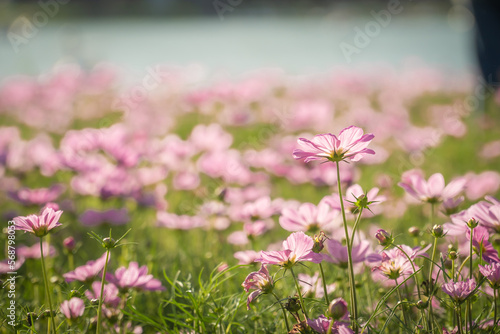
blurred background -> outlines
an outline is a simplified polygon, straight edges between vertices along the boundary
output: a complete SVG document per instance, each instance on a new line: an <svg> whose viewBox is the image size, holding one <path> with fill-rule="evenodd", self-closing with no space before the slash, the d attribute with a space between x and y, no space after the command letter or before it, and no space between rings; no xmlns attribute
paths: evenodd
<svg viewBox="0 0 500 334"><path fill-rule="evenodd" d="M84 68L91 68L101 62L112 63L130 73L144 72L147 67L157 64L180 66L198 64L212 71L223 71L235 75L262 68L279 68L290 74L313 74L340 67L351 68L386 65L398 68L413 63L434 67L453 73L474 73L477 67L474 46L475 20L468 1L425 0L341 1L311 0L275 1L253 0L115 0L110 1L92 0L0 0L0 78L16 74L39 75L62 63L78 63Z"/></svg>

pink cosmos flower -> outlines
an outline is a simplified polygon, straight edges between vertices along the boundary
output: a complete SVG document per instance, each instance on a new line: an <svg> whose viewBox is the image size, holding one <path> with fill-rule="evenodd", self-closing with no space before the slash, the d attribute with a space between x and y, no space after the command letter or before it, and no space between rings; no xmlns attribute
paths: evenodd
<svg viewBox="0 0 500 334"><path fill-rule="evenodd" d="M19 246L16 250L16 255L20 258L28 259L30 258L37 259L41 258L41 256L40 245L37 243L31 246ZM44 257L52 257L56 255L57 253L56 249L51 244L50 249L47 242L43 242L42 244Z"/></svg>
<svg viewBox="0 0 500 334"><path fill-rule="evenodd" d="M23 230L26 232L34 233L38 237L42 237L48 234L50 230L58 226L63 225L58 221L63 211L55 211L51 208L46 208L40 216L34 215L30 215L26 217L18 217L14 218L15 224L17 230Z"/></svg>
<svg viewBox="0 0 500 334"><path fill-rule="evenodd" d="M374 137L374 134L363 134L363 129L353 126L341 130L338 138L334 135L330 133L317 135L311 141L304 138L299 138L298 143L301 148L293 151L294 158L299 160L303 158L305 163L315 160L319 160L323 162L331 161L334 162L344 161L348 159L352 161L359 161L365 154L376 154L373 150L366 148Z"/></svg>
<svg viewBox="0 0 500 334"><path fill-rule="evenodd" d="M343 268L348 268L348 256L347 247L342 245L342 243L334 239L330 239L325 242L325 244L328 254L324 254L324 260L338 265ZM352 247L352 251L351 253L353 264L364 262L368 252L370 248L370 244L367 240L363 240Z"/></svg>
<svg viewBox="0 0 500 334"><path fill-rule="evenodd" d="M76 319L82 316L85 310L85 305L83 300L79 298L75 297L74 297L69 300L70 301L66 300L60 305L61 314L62 312L64 316L69 319Z"/></svg>
<svg viewBox="0 0 500 334"><path fill-rule="evenodd" d="M247 301L247 309L250 310L250 303L262 294L271 293L273 289L273 280L268 271L266 266L263 263L259 271L250 273L246 278L242 284L242 285L247 293L251 290L255 290L248 296Z"/></svg>
<svg viewBox="0 0 500 334"><path fill-rule="evenodd" d="M246 250L248 251L239 251L234 253L233 256L239 261L238 264L240 265L244 265L254 263L257 258L259 257L259 253L255 251L251 250Z"/></svg>
<svg viewBox="0 0 500 334"><path fill-rule="evenodd" d="M447 294L455 301L459 303L463 302L476 288L476 283L474 279L467 279L466 281L462 281L456 282L450 281L447 283L442 285L442 290Z"/></svg>
<svg viewBox="0 0 500 334"><path fill-rule="evenodd" d="M334 321L328 318L321 314L317 319L307 319L307 323L312 329L321 334L327 334L331 327L331 334L352 334L353 332L348 326L345 322L338 321Z"/></svg>
<svg viewBox="0 0 500 334"><path fill-rule="evenodd" d="M479 265L479 270L484 277L486 277L490 284L492 288L496 289L500 288L500 262L495 262L493 263L485 266Z"/></svg>
<svg viewBox="0 0 500 334"><path fill-rule="evenodd" d="M103 294L103 303L111 307L117 307L121 299L118 295L119 291L117 287L113 284L105 284ZM86 297L90 300L95 299L99 299L101 292L101 282L97 281L92 283L92 290L86 290L85 293Z"/></svg>
<svg viewBox="0 0 500 334"><path fill-rule="evenodd" d="M469 215L475 218L480 221L481 225L485 227L490 231L496 233L500 233L500 204L493 202L493 204L485 201L482 201L473 205L467 210Z"/></svg>
<svg viewBox="0 0 500 334"><path fill-rule="evenodd" d="M415 169L403 173L401 182L397 184L404 189L411 196L424 202L435 203L439 203L451 198L458 196L464 189L467 181L465 178L459 178L452 181L446 186L443 175L439 173L433 174L426 182L423 176L423 173L419 170Z"/></svg>
<svg viewBox="0 0 500 334"><path fill-rule="evenodd" d="M11 265L13 264L12 260L8 259L7 259L0 261L0 275L5 274L9 272L14 272L16 271L24 264L25 260L24 258L18 255L18 256L15 261L15 265L12 269Z"/></svg>
<svg viewBox="0 0 500 334"><path fill-rule="evenodd" d="M78 267L73 271L63 274L63 276L68 283L74 281L87 282L91 282L94 280L104 267L106 260L106 252L101 257L94 261L88 261L85 265Z"/></svg>
<svg viewBox="0 0 500 334"><path fill-rule="evenodd" d="M15 200L25 205L42 205L55 200L65 191L65 187L61 185L54 185L49 188L40 188L36 189L24 188L20 189L16 192L9 192L9 196Z"/></svg>
<svg viewBox="0 0 500 334"><path fill-rule="evenodd" d="M106 280L121 289L133 289L153 291L160 291L165 290L160 281L147 274L148 272L147 266L139 267L137 262L130 262L128 268L124 267L121 267L116 270L114 275L109 273L106 274Z"/></svg>
<svg viewBox="0 0 500 334"><path fill-rule="evenodd" d="M290 268L298 262L303 261L308 261L316 263L320 263L323 259L323 255L313 252L312 250L314 243L313 239L302 232L294 232L282 243L283 251L260 251L260 257L255 260L256 262L260 262L264 264L273 264L282 266L286 268Z"/></svg>
<svg viewBox="0 0 500 334"><path fill-rule="evenodd" d="M112 225L123 225L129 222L130 220L127 208L123 208L121 209L110 209L105 211L87 210L80 215L79 218L80 222L85 226L97 226L106 223Z"/></svg>
<svg viewBox="0 0 500 334"><path fill-rule="evenodd" d="M331 208L325 201L321 201L317 206L311 203L302 203L299 208L286 208L282 210L282 214L279 219L280 226L288 231L294 232L299 231L310 232L315 233L321 230L325 231L331 229L334 224L334 219L338 216L340 211Z"/></svg>
<svg viewBox="0 0 500 334"><path fill-rule="evenodd" d="M489 236L487 229L479 225L473 231L473 236L472 241L474 249L477 254L482 254L482 258L488 263L491 264L496 262L500 262L500 259L498 255L498 252L488 240ZM469 228L466 235L467 239L470 240L471 233Z"/></svg>

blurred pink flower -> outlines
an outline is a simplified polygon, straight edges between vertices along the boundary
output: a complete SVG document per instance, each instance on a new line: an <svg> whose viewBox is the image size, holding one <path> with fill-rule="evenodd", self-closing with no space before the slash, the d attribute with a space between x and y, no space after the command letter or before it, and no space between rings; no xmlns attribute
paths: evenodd
<svg viewBox="0 0 500 334"><path fill-rule="evenodd" d="M319 298L320 299L324 297L324 291L322 283L322 279L319 275L319 272L317 272L312 276L301 273L298 274L298 281L301 288L301 292L307 297L308 296L315 298ZM333 284L329 284L326 286L328 295L336 289L336 283Z"/></svg>
<svg viewBox="0 0 500 334"><path fill-rule="evenodd" d="M157 211L157 226L169 228L171 229L188 230L196 228L205 227L206 225L206 220L198 216L178 215L171 213L163 211Z"/></svg>
<svg viewBox="0 0 500 334"><path fill-rule="evenodd" d="M465 188L466 182L467 182L465 178L459 178L452 181L446 186L443 175L439 173L433 174L427 181L424 179L422 171L415 169L403 173L401 182L397 184L404 189L411 196L424 202L435 203L439 203L451 198L458 196Z"/></svg>
<svg viewBox="0 0 500 334"><path fill-rule="evenodd" d="M257 258L259 257L259 253L255 251L251 250L246 250L248 251L239 251L234 253L233 256L240 261L237 263L240 265L244 265L254 263Z"/></svg>
<svg viewBox="0 0 500 334"><path fill-rule="evenodd" d="M273 264L282 266L286 268L290 268L298 262L303 261L307 261L316 263L320 263L323 259L323 255L313 252L312 250L314 243L313 239L302 232L294 232L282 243L283 251L261 251L259 257L254 261L266 264Z"/></svg>
<svg viewBox="0 0 500 334"><path fill-rule="evenodd" d="M468 173L464 176L467 178L467 182L466 186L465 193L468 199L473 200L477 200L489 194L495 194L500 188L500 173L493 171L485 171L479 174Z"/></svg>
<svg viewBox="0 0 500 334"><path fill-rule="evenodd" d="M329 319L323 315L321 315L316 319L307 319L307 323L312 329L318 333L323 334L331 333L332 334L350 334L355 333L347 326L350 326L346 323L341 321L334 321L331 319ZM329 333L330 327L331 329Z"/></svg>
<svg viewBox="0 0 500 334"><path fill-rule="evenodd" d="M37 259L41 258L40 245L37 243L31 246L23 246L25 245L19 246L16 250L16 254L18 258L28 259L30 258ZM43 253L44 257L54 257L57 253L55 247L51 245L50 248L48 242L42 242L43 249Z"/></svg>
<svg viewBox="0 0 500 334"><path fill-rule="evenodd" d="M122 225L127 224L130 220L127 208L123 208L121 209L110 209L105 211L87 210L79 216L79 221L85 226L97 226L103 224L118 225Z"/></svg>
<svg viewBox="0 0 500 334"><path fill-rule="evenodd" d="M500 287L500 262L495 262L488 265L483 266L479 264L479 270L483 276L487 278L488 281L493 289L499 289Z"/></svg>
<svg viewBox="0 0 500 334"><path fill-rule="evenodd" d="M43 205L49 202L55 201L64 191L65 187L59 184L53 186L49 188L40 188L36 189L24 188L18 190L14 192L9 192L9 196L15 200L25 205Z"/></svg>
<svg viewBox="0 0 500 334"><path fill-rule="evenodd" d="M115 272L115 274L107 273L106 276L106 280L121 289L133 289L153 291L160 291L165 290L160 281L147 274L148 272L147 266L139 267L137 262L130 262L128 268L124 267L118 268Z"/></svg>
<svg viewBox="0 0 500 334"><path fill-rule="evenodd" d="M106 252L101 257L96 260L88 261L85 265L78 267L73 271L63 274L63 276L68 283L73 281L77 281L90 283L96 279L98 275L104 267L106 260ZM109 264L109 258L108 261Z"/></svg>
<svg viewBox="0 0 500 334"><path fill-rule="evenodd" d="M113 284L105 284L103 294L103 303L111 307L117 307L121 300L119 296L118 297L119 292L118 288ZM86 290L85 293L86 297L90 300L95 299L99 299L101 292L101 281L96 281L92 283L92 289Z"/></svg>
<svg viewBox="0 0 500 334"><path fill-rule="evenodd" d="M193 128L193 129L188 140L200 151L222 151L227 149L231 146L233 139L232 135L228 133L217 123L212 123L214 124L206 125L200 124Z"/></svg>
<svg viewBox="0 0 500 334"><path fill-rule="evenodd" d="M303 159L306 163L311 161L318 160L325 162L328 161L336 162L349 160L354 161L358 161L366 154L376 154L373 150L366 148L374 137L374 134L363 134L363 130L355 126L351 126L341 131L338 138L334 135L330 133L317 135L311 141L304 138L299 138L298 143L301 148L294 150L293 155L295 159Z"/></svg>
<svg viewBox="0 0 500 334"><path fill-rule="evenodd" d="M495 140L484 144L479 153L479 156L486 159L492 159L497 157L500 156L500 140Z"/></svg>
<svg viewBox="0 0 500 334"><path fill-rule="evenodd" d="M69 300L65 300L60 306L61 313L67 318L70 319L76 319L82 316L85 310L85 304L83 300L79 298L75 297L74 297Z"/></svg>
<svg viewBox="0 0 500 334"><path fill-rule="evenodd" d="M327 251L327 254L324 254L324 260L338 265L343 268L348 268L348 258L347 247L343 245L339 241L332 239L328 239L325 243L325 247ZM361 240L357 245L353 245L351 253L353 264L364 262L366 258L367 254L370 249L370 243L366 240Z"/></svg>
<svg viewBox="0 0 500 334"><path fill-rule="evenodd" d="M330 230L335 223L334 219L339 215L340 211L332 208L326 203L328 202L322 200L317 206L311 203L302 203L299 208L284 208L279 219L280 226L288 231L294 232L299 231L316 233L322 230Z"/></svg>
<svg viewBox="0 0 500 334"><path fill-rule="evenodd" d="M47 208L39 215L30 215L26 217L21 216L14 218L15 225L17 230L21 230L35 234L38 237L42 237L46 235L54 228L63 225L58 221L63 211L55 211L51 208Z"/></svg>

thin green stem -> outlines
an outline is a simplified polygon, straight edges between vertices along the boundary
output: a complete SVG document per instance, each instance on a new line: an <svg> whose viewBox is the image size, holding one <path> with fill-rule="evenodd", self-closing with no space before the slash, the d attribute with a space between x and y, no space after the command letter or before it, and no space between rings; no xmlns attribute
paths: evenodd
<svg viewBox="0 0 500 334"><path fill-rule="evenodd" d="M102 327L102 308L104 289L105 281L105 277L107 269L108 262L110 251L108 247L106 254L106 258L102 276L101 287L100 295L99 297L98 314L97 325L97 329L96 333L98 334L101 333Z"/></svg>
<svg viewBox="0 0 500 334"><path fill-rule="evenodd" d="M358 319L357 312L356 294L355 287L354 274L352 261L351 248L351 244L348 231L343 200L342 195L342 190L341 186L340 173L339 162L336 162L337 176L338 189L339 195L344 228L346 240L347 249L348 257L348 270L350 289L351 313L352 317L351 322L354 333L358 334L357 317Z"/></svg>
<svg viewBox="0 0 500 334"><path fill-rule="evenodd" d="M288 322L287 315L285 309L278 296L273 292L272 293L272 294L276 299L280 306L282 310L286 326L287 330L287 332L290 332L290 330Z"/></svg>
<svg viewBox="0 0 500 334"><path fill-rule="evenodd" d="M469 261L470 255L463 261L463 262L459 268L459 269L457 273L457 279L459 275L460 275L463 268L468 261Z"/></svg>
<svg viewBox="0 0 500 334"><path fill-rule="evenodd" d="M457 318L457 322L458 334L463 334L462 324L461 307L459 306L456 307Z"/></svg>
<svg viewBox="0 0 500 334"><path fill-rule="evenodd" d="M43 248L42 238L40 238L40 245L41 257L42 269L44 280L46 295L48 300L50 313L50 317L53 329L54 334L55 333L57 332L57 328L55 324L53 308L52 307L51 294L49 288L47 277L47 273L46 272L44 255ZM50 324L48 327L48 333L50 333Z"/></svg>
<svg viewBox="0 0 500 334"><path fill-rule="evenodd" d="M491 332L491 333L495 333L495 331L497 324L497 288L493 289L494 297L493 304L494 302L494 316L493 321L494 319L493 326Z"/></svg>
<svg viewBox="0 0 500 334"><path fill-rule="evenodd" d="M408 327L407 314L406 314L404 306L403 301L399 287L397 290L398 298L399 299L402 312L404 321L404 324L406 328ZM397 279L396 278L395 281L397 287L398 285Z"/></svg>
<svg viewBox="0 0 500 334"><path fill-rule="evenodd" d="M319 265L322 278L322 282L324 293L326 303L327 307L328 307L330 303L329 299L328 294L325 277L323 267L321 262L320 261Z"/></svg>
<svg viewBox="0 0 500 334"><path fill-rule="evenodd" d="M300 302L302 310L307 320L309 318L306 311L305 304L304 304L302 295L298 281L294 273L293 268L290 268L296 287L298 295L299 295Z"/></svg>
<svg viewBox="0 0 500 334"><path fill-rule="evenodd" d="M473 236L474 230L471 226L470 231L470 251L469 255L470 259L470 263L469 278L472 279L473 277L473 255L472 257L473 251ZM473 334L473 320L472 315L471 300L467 298L467 312L468 316L469 330L471 334Z"/></svg>
<svg viewBox="0 0 500 334"><path fill-rule="evenodd" d="M352 236L350 245L351 249L351 252L353 246L355 233L356 231L361 218L363 211L363 209L365 208L361 207L359 213L353 226Z"/></svg>
<svg viewBox="0 0 500 334"><path fill-rule="evenodd" d="M429 328L431 333L435 332L434 331L434 321L433 316L432 299L433 295L434 287L432 276L434 265L434 261L436 253L437 246L437 242L438 238L434 236L434 241L433 246L432 255L430 263L429 274L428 282L429 290L429 307L428 311ZM434 206L431 207L434 208Z"/></svg>

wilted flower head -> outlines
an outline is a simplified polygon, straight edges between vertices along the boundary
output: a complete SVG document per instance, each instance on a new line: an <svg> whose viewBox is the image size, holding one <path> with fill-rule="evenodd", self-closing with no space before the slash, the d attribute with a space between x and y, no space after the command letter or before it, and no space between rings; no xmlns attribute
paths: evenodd
<svg viewBox="0 0 500 334"><path fill-rule="evenodd" d="M314 247L314 243L313 239L302 232L294 232L283 243L283 251L261 251L260 257L255 260L256 262L260 262L264 264L274 264L282 266L286 268L290 268L298 262L303 261L308 261L316 263L320 263L323 259L322 255L314 252L312 249Z"/></svg>
<svg viewBox="0 0 500 334"><path fill-rule="evenodd" d="M242 285L247 293L251 290L255 290L248 296L247 301L247 309L250 309L250 303L262 294L271 293L273 289L273 280L268 271L266 266L263 263L259 271L250 273L246 278L242 284Z"/></svg>
<svg viewBox="0 0 500 334"><path fill-rule="evenodd" d="M153 291L158 291L165 290L160 281L156 279L154 279L152 275L148 275L148 270L146 265L139 267L137 262L130 262L129 267L121 267L116 270L114 275L110 273L106 274L106 280L111 283L122 289L133 289Z"/></svg>
<svg viewBox="0 0 500 334"><path fill-rule="evenodd" d="M455 302L460 303L464 301L476 288L476 283L474 279L467 279L466 281L462 281L456 282L450 281L442 286L442 290L452 298Z"/></svg>
<svg viewBox="0 0 500 334"><path fill-rule="evenodd" d="M347 160L356 161L360 160L365 154L376 154L373 150L366 148L374 137L374 134L363 134L363 129L353 126L341 130L338 138L331 133L315 135L312 141L304 138L299 138L298 143L301 148L294 150L293 155L295 159L303 159L306 163L314 160L338 162Z"/></svg>
<svg viewBox="0 0 500 334"><path fill-rule="evenodd" d="M500 287L500 262L496 262L485 266L479 265L479 270L483 276L487 278L488 281L493 289L499 289Z"/></svg>
<svg viewBox="0 0 500 334"><path fill-rule="evenodd" d="M60 306L61 313L67 318L70 319L76 319L82 316L85 310L85 305L83 300L79 298L75 297L74 297L69 300L65 300Z"/></svg>
<svg viewBox="0 0 500 334"><path fill-rule="evenodd" d="M30 215L26 217L21 217L21 216L14 218L16 229L21 230L35 234L38 237L43 237L49 233L52 228L63 225L58 221L63 211L55 211L51 208L47 208L39 215Z"/></svg>

